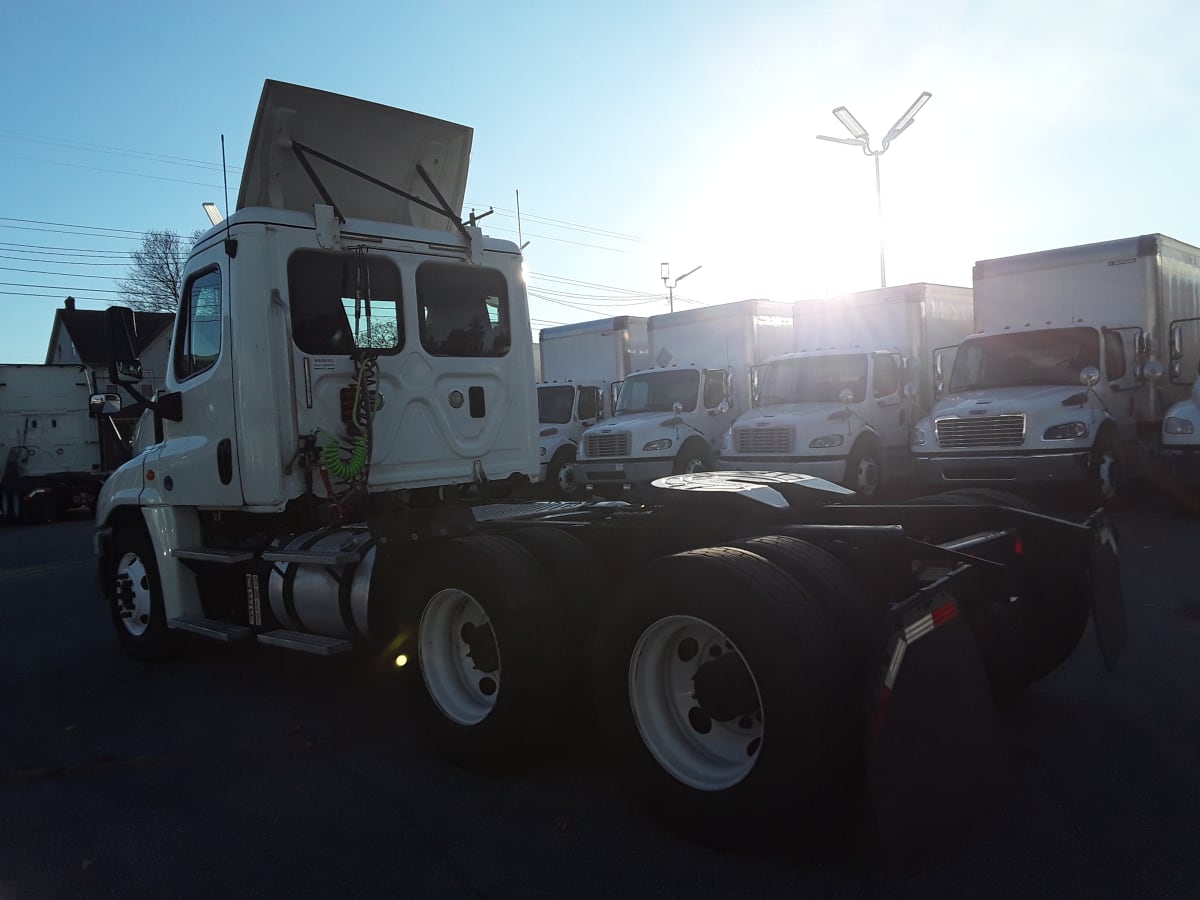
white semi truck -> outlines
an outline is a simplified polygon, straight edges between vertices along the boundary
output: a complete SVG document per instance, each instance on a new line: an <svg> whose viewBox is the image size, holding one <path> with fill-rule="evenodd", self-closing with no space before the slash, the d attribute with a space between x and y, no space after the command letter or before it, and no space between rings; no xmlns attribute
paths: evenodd
<svg viewBox="0 0 1200 900"><path fill-rule="evenodd" d="M802 472L838 483L869 497L890 479L912 477L909 434L913 424L933 407L935 386L934 351L950 352L972 329L971 289L922 283L866 291L819 300L798 301L794 307L795 352L770 360L760 374L756 407L740 415L721 444L721 469Z"/></svg>
<svg viewBox="0 0 1200 900"><path fill-rule="evenodd" d="M714 469L720 440L738 414L750 406L755 368L774 356L789 350L792 342L792 305L765 300L748 300L650 317L648 325L652 367L628 377L622 386L614 418L584 431L576 468L576 479L601 496L619 498L629 491L644 497L654 478Z"/></svg>
<svg viewBox="0 0 1200 900"><path fill-rule="evenodd" d="M1094 501L1110 501L1118 495L1127 474L1145 469L1157 451L1166 407L1188 396L1181 363L1175 379L1161 377L1171 332L1200 315L1200 249L1157 234L976 262L973 277L976 332L961 343L945 386L945 395L911 433L919 480L932 488L975 485L1012 486L1026 491L1052 485L1081 486Z"/></svg>
<svg viewBox="0 0 1200 900"><path fill-rule="evenodd" d="M570 497L579 491L573 466L584 429L611 417L615 408L618 389L626 376L649 365L647 320L643 317L621 316L542 329L539 341L543 382L538 385L539 448L541 469L540 478L559 496Z"/></svg>
<svg viewBox="0 0 1200 900"><path fill-rule="evenodd" d="M659 481L653 506L537 500L503 505L465 500L455 487L474 481L486 497L491 480L538 473L532 345L519 249L460 220L471 131L450 123L292 85L268 81L259 104L235 212L198 242L186 262L165 393L152 399L136 394L141 372L129 338L130 311L116 306L108 314L110 376L153 412L156 440L108 478L98 501L95 541L100 590L122 646L141 660L169 657L186 635L327 655L357 649L381 661L412 690L412 708L433 745L460 764L496 771L561 745L565 727L591 701L622 770L654 809L696 838L723 845L755 845L821 821L861 783L865 722L890 694L909 645L945 633L962 612L998 695L1009 697L1052 670L1072 652L1092 612L1108 664L1120 653L1124 622L1115 539L1102 511L1081 525L1029 514L994 496L944 495L913 506L855 505L841 487L800 475L680 475Z"/></svg>
<svg viewBox="0 0 1200 900"><path fill-rule="evenodd" d="M61 512L76 508L93 506L104 478L97 418L91 416L89 403L95 390L87 369L79 365L0 364L0 467L0 521L45 523L56 520Z"/></svg>

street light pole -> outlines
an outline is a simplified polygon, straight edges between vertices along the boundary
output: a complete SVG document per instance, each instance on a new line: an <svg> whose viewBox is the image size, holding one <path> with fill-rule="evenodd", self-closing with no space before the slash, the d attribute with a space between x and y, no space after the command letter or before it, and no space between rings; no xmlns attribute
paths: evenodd
<svg viewBox="0 0 1200 900"><path fill-rule="evenodd" d="M817 139L860 147L865 154L874 158L877 201L877 209L879 224L879 248L881 287L886 287L886 273L884 243L880 165L880 158L894 140L913 124L917 113L931 97L931 93L926 91L921 93L908 109L889 130L881 142L881 147L876 150L871 150L869 133L844 106L833 109L833 114L850 133L852 138L842 138L823 135L817 135Z"/></svg>
<svg viewBox="0 0 1200 900"><path fill-rule="evenodd" d="M673 313L673 291L676 285L691 274L699 270L703 266L697 266L672 281L674 282L668 283L670 276L670 267L668 262L662 262L660 268L660 273L661 279L668 290L669 296L669 311Z"/></svg>

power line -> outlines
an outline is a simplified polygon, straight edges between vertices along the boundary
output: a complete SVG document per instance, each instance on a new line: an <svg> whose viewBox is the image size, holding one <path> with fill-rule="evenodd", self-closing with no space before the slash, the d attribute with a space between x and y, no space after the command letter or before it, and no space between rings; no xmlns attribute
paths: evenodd
<svg viewBox="0 0 1200 900"><path fill-rule="evenodd" d="M0 130L0 136L30 142L115 155L123 155L150 161L220 170L222 165L218 162L211 162L128 148L122 148L67 139L23 134ZM228 166L229 171L242 172L242 167Z"/></svg>
<svg viewBox="0 0 1200 900"><path fill-rule="evenodd" d="M61 290L71 292L74 288L39 284L4 282L0 280L0 285L7 286L23 287L47 290ZM122 291L96 288L89 288L89 290L94 290L100 293L107 293L118 294Z"/></svg>
<svg viewBox="0 0 1200 900"><path fill-rule="evenodd" d="M0 157L22 161L47 164L120 175L205 187L215 190L222 190L221 186L187 180L141 173L85 165L41 158L33 158L12 154L0 153Z"/></svg>
<svg viewBox="0 0 1200 900"><path fill-rule="evenodd" d="M32 274L41 274L69 278L85 278L92 279L113 280L111 276L102 275L82 274L19 268L14 267L0 266L0 271L20 272Z"/></svg>
<svg viewBox="0 0 1200 900"><path fill-rule="evenodd" d="M140 236L146 232L130 229L123 229L104 226L89 226L77 225L70 223L65 223L0 216L0 222L15 222L27 225L49 225L77 229L84 228L97 231L106 231L121 232Z"/></svg>

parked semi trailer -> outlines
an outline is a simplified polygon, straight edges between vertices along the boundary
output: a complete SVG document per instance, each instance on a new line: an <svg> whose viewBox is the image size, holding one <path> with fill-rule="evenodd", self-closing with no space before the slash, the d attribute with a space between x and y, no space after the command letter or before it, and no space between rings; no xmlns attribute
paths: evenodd
<svg viewBox="0 0 1200 900"><path fill-rule="evenodd" d="M719 845L747 845L781 836L839 806L863 778L860 752L868 716L893 688L908 646L944 633L941 624L961 615L971 627L997 696L1009 701L1071 654L1091 614L1109 663L1121 652L1123 618L1114 532L1101 511L1080 524L1048 517L997 494L938 495L909 506L862 505L847 489L802 474L680 474L655 481L653 503L486 502L491 480L538 472L532 355L519 249L459 220L471 131L449 123L291 85L268 81L260 101L236 212L198 241L186 264L165 394L147 402L161 438L112 475L100 496L95 543L101 590L121 644L138 659L164 659L189 635L328 655L356 650L374 655L407 680L419 721L435 746L461 764L492 771L525 764L571 730L557 727L588 709L599 717L631 787L685 833ZM111 376L134 394L140 367L127 338L128 309L109 312ZM485 500L475 505L458 499L462 483L477 483Z"/></svg>
<svg viewBox="0 0 1200 900"><path fill-rule="evenodd" d="M65 510L93 506L104 477L97 420L90 416L89 405L94 388L86 368L78 365L60 365L0 364L0 465L4 466L0 480L0 520L15 522L52 522Z"/></svg>

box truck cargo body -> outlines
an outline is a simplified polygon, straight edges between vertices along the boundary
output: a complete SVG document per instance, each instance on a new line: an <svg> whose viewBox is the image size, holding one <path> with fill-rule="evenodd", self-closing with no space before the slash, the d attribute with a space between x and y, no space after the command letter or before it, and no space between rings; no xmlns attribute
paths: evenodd
<svg viewBox="0 0 1200 900"><path fill-rule="evenodd" d="M919 283L795 303L794 310L795 352L770 360L761 373L757 407L742 414L722 441L720 468L793 472L820 476L870 496L889 478L910 476L909 429L931 408L935 390L934 351L949 353L972 329L971 291L967 288Z"/></svg>
<svg viewBox="0 0 1200 900"><path fill-rule="evenodd" d="M585 429L612 415L620 385L627 375L648 365L648 344L647 321L644 317L621 316L542 329L539 343L542 378L538 386L540 478L553 492L570 497L578 490L573 468L580 439Z"/></svg>
<svg viewBox="0 0 1200 900"><path fill-rule="evenodd" d="M1045 484L1081 485L1102 501L1113 499L1128 473L1143 469L1159 454L1165 409L1187 398L1195 350L1187 349L1185 337L1200 314L1200 249L1157 234L977 262L974 269L975 332L960 346L946 385L946 395L912 433L919 478L932 486L1007 483L1028 488Z"/></svg>

